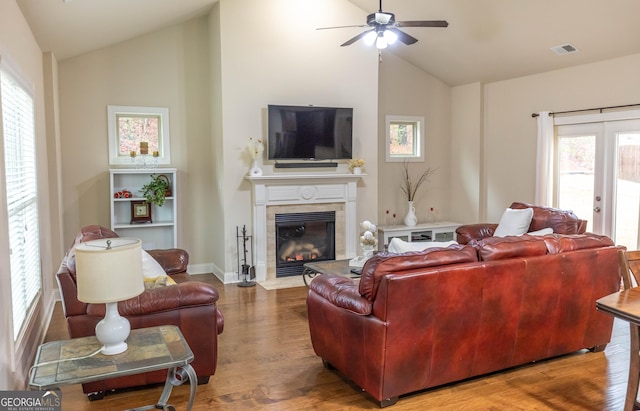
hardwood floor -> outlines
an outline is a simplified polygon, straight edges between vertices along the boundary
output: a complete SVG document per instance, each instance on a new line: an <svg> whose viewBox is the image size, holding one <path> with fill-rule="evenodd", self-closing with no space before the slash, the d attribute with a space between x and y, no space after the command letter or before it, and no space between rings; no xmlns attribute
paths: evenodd
<svg viewBox="0 0 640 411"><path fill-rule="evenodd" d="M222 284L211 275L195 275L196 280L212 283L220 292L219 306L225 318L225 331L219 337L218 369L208 384L198 386L195 410L237 410L252 409L275 410L337 410L378 409L378 405L367 395L348 383L336 372L325 369L311 347L306 315L306 287L268 291L259 286L248 288ZM616 319L612 341L602 353L581 352L401 397L398 403L387 410L623 410L628 364L628 325ZM162 391L162 386L112 393L100 401L88 402L80 385L62 387L62 410L115 410L136 407L154 403ZM61 307L58 302L47 336L47 341L68 338ZM185 409L188 396L188 385L174 388L170 403L181 409Z"/></svg>

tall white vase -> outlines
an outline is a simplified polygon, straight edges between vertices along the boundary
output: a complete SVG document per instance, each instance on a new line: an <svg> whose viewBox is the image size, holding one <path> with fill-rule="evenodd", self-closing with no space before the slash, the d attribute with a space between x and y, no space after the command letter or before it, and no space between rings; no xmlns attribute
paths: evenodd
<svg viewBox="0 0 640 411"><path fill-rule="evenodd" d="M253 176L261 176L263 173L262 169L260 168L258 164L258 159L254 160L253 165L249 172L250 175Z"/></svg>
<svg viewBox="0 0 640 411"><path fill-rule="evenodd" d="M404 224L407 226L415 226L417 223L417 218L415 212L415 208L413 205L413 201L409 201L408 204L408 210L407 214L404 219Z"/></svg>

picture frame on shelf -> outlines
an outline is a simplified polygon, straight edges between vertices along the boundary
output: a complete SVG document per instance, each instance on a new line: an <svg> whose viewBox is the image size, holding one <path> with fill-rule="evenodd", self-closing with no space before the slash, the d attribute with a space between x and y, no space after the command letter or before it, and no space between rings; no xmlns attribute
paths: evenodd
<svg viewBox="0 0 640 411"><path fill-rule="evenodd" d="M144 200L135 200L131 202L131 224L146 223L152 223L151 208L151 204Z"/></svg>

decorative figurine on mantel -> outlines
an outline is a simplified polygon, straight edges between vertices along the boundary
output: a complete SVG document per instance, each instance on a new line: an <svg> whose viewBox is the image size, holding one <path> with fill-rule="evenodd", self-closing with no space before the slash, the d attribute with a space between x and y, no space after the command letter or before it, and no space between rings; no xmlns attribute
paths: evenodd
<svg viewBox="0 0 640 411"><path fill-rule="evenodd" d="M248 146L249 152L253 161L252 166L249 172L250 176L260 176L264 173L258 164L258 160L261 159L264 148L263 142L261 138L255 139L251 137L249 139L250 141Z"/></svg>

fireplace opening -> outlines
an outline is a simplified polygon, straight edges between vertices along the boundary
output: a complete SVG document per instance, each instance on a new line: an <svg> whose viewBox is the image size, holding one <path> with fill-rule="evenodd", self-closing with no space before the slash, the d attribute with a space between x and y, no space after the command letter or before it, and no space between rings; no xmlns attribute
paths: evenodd
<svg viewBox="0 0 640 411"><path fill-rule="evenodd" d="M335 260L335 210L325 212L275 214L276 248L276 277L301 275L304 269L303 265L307 262L329 260Z"/></svg>

